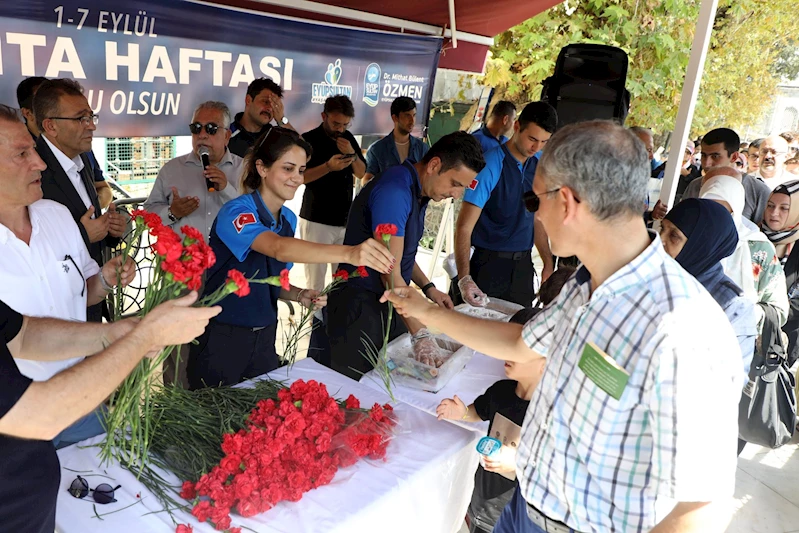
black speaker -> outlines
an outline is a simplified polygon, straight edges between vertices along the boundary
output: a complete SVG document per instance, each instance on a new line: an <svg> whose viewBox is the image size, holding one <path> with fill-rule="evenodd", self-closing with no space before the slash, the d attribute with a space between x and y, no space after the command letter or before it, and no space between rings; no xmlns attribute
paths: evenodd
<svg viewBox="0 0 799 533"><path fill-rule="evenodd" d="M614 120L623 125L629 110L630 94L625 88L628 66L628 55L619 48L605 45L587 44L569 44L559 52L553 76L543 81L542 100L547 102L558 111L559 127L578 122L599 119Z"/></svg>

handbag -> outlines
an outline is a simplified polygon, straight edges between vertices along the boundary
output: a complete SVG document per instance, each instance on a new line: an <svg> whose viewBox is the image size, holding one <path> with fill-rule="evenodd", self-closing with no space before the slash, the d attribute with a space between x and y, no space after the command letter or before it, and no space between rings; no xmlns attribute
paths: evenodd
<svg viewBox="0 0 799 533"><path fill-rule="evenodd" d="M795 431L796 417L795 379L789 370L786 351L776 311L771 306L762 306L765 312L763 331L750 368L749 381L744 388L739 405L739 437L748 442L770 448L778 448L791 440Z"/></svg>

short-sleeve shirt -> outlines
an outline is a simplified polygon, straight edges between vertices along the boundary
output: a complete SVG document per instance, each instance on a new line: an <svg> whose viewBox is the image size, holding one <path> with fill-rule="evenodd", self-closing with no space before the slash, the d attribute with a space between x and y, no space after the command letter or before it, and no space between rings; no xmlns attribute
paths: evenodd
<svg viewBox="0 0 799 533"><path fill-rule="evenodd" d="M330 172L318 179L305 185L305 191L300 213L300 217L309 221L332 226L343 227L347 225L347 217L352 203L354 188L353 167L350 165L341 170ZM342 154L338 149L336 140L326 134L322 125L302 135L304 139L313 147L313 154L306 168L314 168L325 164L331 157ZM365 162L359 145L350 131L345 131L342 136L351 143L355 150L356 157Z"/></svg>
<svg viewBox="0 0 799 533"><path fill-rule="evenodd" d="M353 204L344 239L344 245L357 245L374 236L374 232L379 224L394 224L397 228L397 236L404 237L404 248L400 265L402 277L408 285L412 276L418 244L424 230L424 218L429 199L422 196L421 185L417 172L412 163L406 161L402 165L391 168L382 174L379 179L371 180L356 198ZM348 282L349 287L362 287L380 295L384 290L379 273L367 267L370 275L366 278L351 278ZM357 265L342 264L341 268L352 272Z"/></svg>
<svg viewBox="0 0 799 533"><path fill-rule="evenodd" d="M517 460L517 474L524 499L552 519L562 521L577 531L649 532L656 524L656 501L715 501L733 496L735 486L737 421L743 374L739 346L727 317L703 287L667 255L659 238L652 233L652 242L643 252L591 292L590 275L584 266L566 283L557 299L523 327L522 337L528 347L548 358L545 369L525 417ZM593 343L629 374L629 380L619 400L601 389L578 365L587 342Z"/></svg>
<svg viewBox="0 0 799 533"><path fill-rule="evenodd" d="M474 521L478 521L481 528L490 530L496 522L505 505L509 502L517 485L516 481L512 481L499 474L487 471L479 465L475 475L475 486L470 505L470 513ZM490 386L486 392L474 400L474 406L478 415L482 420L490 422L488 434L493 437L492 431L495 415L500 414L518 426L522 426L525 414L529 406L529 401L518 397L516 393L517 381L511 380L501 380Z"/></svg>
<svg viewBox="0 0 799 533"><path fill-rule="evenodd" d="M481 128L471 134L479 141L484 154L506 143L508 138L504 136L496 137L490 131L485 124Z"/></svg>
<svg viewBox="0 0 799 533"><path fill-rule="evenodd" d="M405 161L400 161L400 157L392 132L374 143L369 147L366 157L366 172L376 176L391 167L399 165ZM429 149L428 145L419 138L410 135L409 140L410 144L407 158L406 160L413 163L421 161Z"/></svg>
<svg viewBox="0 0 799 533"><path fill-rule="evenodd" d="M100 272L98 264L90 257L77 224L66 207L56 202L44 199L33 203L28 208L32 229L29 243L20 240L11 230L0 224L0 299L17 312L29 316L50 317L64 320L84 322L87 317L88 280ZM22 374L36 381L44 381L79 362L83 357L56 361L18 360L17 365Z"/></svg>
<svg viewBox="0 0 799 533"><path fill-rule="evenodd" d="M52 441L20 439L0 434L0 503L0 521L3 531L39 533L52 533L55 528L55 510L57 493L60 482L60 468ZM0 418L4 417L17 403L33 381L20 373L6 345L16 337L22 326L23 317L0 300L0 331L2 335L2 345L0 349Z"/></svg>
<svg viewBox="0 0 799 533"><path fill-rule="evenodd" d="M264 255L251 249L252 244L260 234L270 231L287 238L293 238L296 227L296 217L290 209L282 207L277 221L268 211L259 193L255 192L233 199L222 207L212 227L210 244L218 259L208 272L204 294L209 294L225 283L228 271L234 269L241 271L248 278L261 279L279 275L284 268L291 269L292 265ZM251 282L249 295L243 298L230 294L220 302L223 311L213 320L225 324L246 327L265 327L277 322L277 302L280 292L280 287Z"/></svg>
<svg viewBox="0 0 799 533"><path fill-rule="evenodd" d="M478 248L501 252L518 252L531 250L534 243L534 215L525 208L523 198L525 192L531 191L538 160L538 153L521 164L509 151L507 145L503 144L485 154L486 165L464 192L464 201L483 209L472 233L472 245Z"/></svg>

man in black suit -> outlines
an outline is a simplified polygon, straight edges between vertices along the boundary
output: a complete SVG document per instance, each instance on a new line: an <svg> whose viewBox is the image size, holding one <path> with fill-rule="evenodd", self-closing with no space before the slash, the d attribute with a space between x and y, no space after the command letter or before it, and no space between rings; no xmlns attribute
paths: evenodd
<svg viewBox="0 0 799 533"><path fill-rule="evenodd" d="M59 79L43 82L36 93L33 102L34 113L38 127L41 132L36 144L37 152L48 167L41 174L43 197L57 202L67 207L78 224L80 231L91 257L102 267L103 261L103 248L115 246L126 229L126 216L116 212L113 202L106 213L102 215L90 162L85 154L91 150L92 139L98 118L92 111L80 85L72 79ZM92 321L102 321L102 304L88 308L87 320Z"/></svg>

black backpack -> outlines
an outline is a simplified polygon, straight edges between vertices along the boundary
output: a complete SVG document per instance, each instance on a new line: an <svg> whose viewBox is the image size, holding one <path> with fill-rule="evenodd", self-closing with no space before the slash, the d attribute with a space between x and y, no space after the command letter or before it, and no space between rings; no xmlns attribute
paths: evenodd
<svg viewBox="0 0 799 533"><path fill-rule="evenodd" d="M605 45L587 44L570 44L561 49L556 64L554 74L543 81L541 100L547 102L557 110L559 122L559 128L572 123L598 119L614 120L623 125L629 111L630 94L625 88L628 66L628 55L619 48Z"/></svg>

